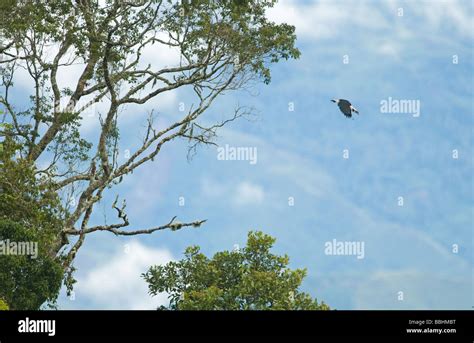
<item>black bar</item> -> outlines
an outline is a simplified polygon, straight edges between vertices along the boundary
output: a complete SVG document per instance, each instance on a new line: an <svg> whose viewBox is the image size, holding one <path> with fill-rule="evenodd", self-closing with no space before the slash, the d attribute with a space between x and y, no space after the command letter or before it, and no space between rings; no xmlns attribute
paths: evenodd
<svg viewBox="0 0 474 343"><path fill-rule="evenodd" d="M296 311L290 312L268 311L261 312L255 311L216 312L198 311L192 312L180 311L0 311L0 339L2 343L11 342L18 338L39 337L50 340L67 337L110 336L134 337L147 336L205 336L214 335L239 336L243 335L286 336L308 335L312 336L389 337L397 337L405 339L454 342L460 339L473 342L473 311L340 311ZM55 336L50 336L46 333L19 333L19 322L26 319L33 320L55 320ZM434 333L433 329L446 329L452 332ZM416 329L427 330L420 333L406 332L410 330Z"/></svg>

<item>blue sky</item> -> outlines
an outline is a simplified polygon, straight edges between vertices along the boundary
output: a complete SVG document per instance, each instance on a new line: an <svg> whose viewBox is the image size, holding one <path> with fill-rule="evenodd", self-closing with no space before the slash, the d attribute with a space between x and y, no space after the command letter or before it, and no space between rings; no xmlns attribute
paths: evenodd
<svg viewBox="0 0 474 343"><path fill-rule="evenodd" d="M121 239L105 233L89 235L76 260L78 282L73 299L60 295L59 307L63 309L107 308L118 309L151 309L166 301L165 296L151 298L140 275L151 265L181 258L187 245L199 245L207 255L245 245L248 230L260 230L277 238L275 252L289 254L292 268L307 268L308 274L302 289L336 309L469 309L473 306L473 192L472 172L473 164L473 6L471 1L435 1L425 2L381 1L282 1L268 14L274 21L295 24L302 57L298 60L279 63L272 68L271 85L257 85L249 92L227 93L207 113L208 122L230 115L237 104L253 106L257 115L252 121L240 120L219 131L218 145L257 148L259 162L218 160L216 147L202 147L191 161L186 159L187 142L177 141L165 148L153 164L146 165L109 192L104 202L104 213L109 214L110 200L118 194L127 199L129 219L135 229L163 224L176 214L183 221L209 219L202 228ZM179 91L140 108L128 107L120 119L121 151L132 150L139 142L145 110L156 109L160 121L167 123L175 119L181 101L190 107L188 93ZM332 240L365 242L365 257L325 255L325 243ZM380 113L380 102L388 98L420 101L421 111L419 118L407 113ZM345 118L331 101L332 97L349 99L361 113L352 120ZM84 121L84 134L94 134L97 122ZM344 148L349 150L349 159L343 159ZM173 60L165 51L159 58ZM454 148L459 152L457 160L452 157ZM179 197L184 197L185 206L179 206ZM289 206L288 197L294 198L294 206ZM289 111L289 103L294 104L294 111ZM94 220L104 220L101 213ZM453 243L460 248L453 253ZM452 63L455 54L459 63ZM400 195L404 203L399 207Z"/></svg>

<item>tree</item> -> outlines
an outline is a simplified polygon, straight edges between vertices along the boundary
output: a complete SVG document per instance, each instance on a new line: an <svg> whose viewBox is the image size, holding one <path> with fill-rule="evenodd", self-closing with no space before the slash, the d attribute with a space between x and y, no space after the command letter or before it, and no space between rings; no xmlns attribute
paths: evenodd
<svg viewBox="0 0 474 343"><path fill-rule="evenodd" d="M47 181L36 179L33 167L25 160L14 160L13 156L19 147L13 140L10 134L6 134L5 139L0 145L0 243L2 247L0 251L0 297L14 310L40 309L41 305L46 302L53 306L59 292L64 272L62 265L62 259L58 257L53 249L53 243L59 232L61 223L62 211L57 194L47 188ZM11 244L33 244L35 248L34 256L9 252L5 249ZM3 125L4 132L8 133L11 128L7 125Z"/></svg>
<svg viewBox="0 0 474 343"><path fill-rule="evenodd" d="M0 3L0 104L6 110L0 121L9 125L7 130L0 128L0 138L9 135L18 146L16 160L31 166L36 179L44 180L50 190L63 194L65 213L51 247L52 253L60 258L67 274L72 275L74 258L88 234L100 231L127 236L202 226L204 219L181 223L174 217L153 228L130 229L124 198L119 204L119 193L111 205L117 215L116 223L92 224L91 220L105 194L139 167L154 160L163 148L176 139L186 139L189 143L189 152L193 153L199 144L213 144L217 129L238 118L249 114L250 110L239 106L221 122L204 125L203 116L218 97L229 91L240 89L255 81L270 82L270 65L282 59L296 58L300 55L295 45L294 27L286 24L278 25L267 20L265 13L277 0L222 1L206 0L181 1L161 0L126 1L122 0L73 0L23 1L5 0ZM118 158L120 112L131 105L142 105L159 96L183 88L191 89L195 99L189 110L167 127L158 129L154 122L155 114L149 113L142 144L123 161ZM162 67L142 63L142 53L154 46L163 49L174 49L180 55L173 66ZM100 114L100 130L94 140L86 140L80 130L82 116L92 107L99 103L107 107ZM19 68L27 72L32 85L30 101L19 106L11 98ZM78 65L83 67L72 88L62 87L58 82L59 73L67 73ZM74 206L67 203L70 198L76 199ZM49 161L46 167L38 161Z"/></svg>
<svg viewBox="0 0 474 343"><path fill-rule="evenodd" d="M50 306L54 306L56 300L61 286L64 272L60 262L53 257L50 256L44 251L47 247L44 242L38 236L37 232L28 227L19 224L9 220L0 220L0 240L4 240L7 236L10 242L20 243L37 244L37 256L21 255L0 255L0 299L3 298L12 310L38 310L46 301Z"/></svg>
<svg viewBox="0 0 474 343"><path fill-rule="evenodd" d="M152 266L143 276L149 286L149 291L152 296L164 292L169 294L170 303L168 308L175 310L326 310L330 308L323 302L319 303L306 293L298 290L306 274L306 269L289 270L288 266L289 262L288 255L280 256L269 253L276 239L261 232L249 232L247 246L239 250L218 252L210 259L200 252L200 248L196 246L188 247L185 252L185 259L164 265Z"/></svg>

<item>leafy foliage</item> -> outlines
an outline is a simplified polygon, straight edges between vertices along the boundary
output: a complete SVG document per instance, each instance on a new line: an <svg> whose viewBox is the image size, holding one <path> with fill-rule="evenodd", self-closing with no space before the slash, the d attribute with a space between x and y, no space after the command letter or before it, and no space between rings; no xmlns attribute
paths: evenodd
<svg viewBox="0 0 474 343"><path fill-rule="evenodd" d="M39 309L43 303L48 302L53 305L60 289L64 272L61 265L61 260L55 256L52 248L56 243L60 227L60 217L61 211L57 197L55 193L47 190L44 185L39 186L34 174L34 169L24 160L18 160L13 157L18 144L8 137L1 143L0 156L0 241L5 243L10 242L18 243L28 242L37 245L37 256L0 254L0 299L4 299L13 310Z"/></svg>
<svg viewBox="0 0 474 343"><path fill-rule="evenodd" d="M0 311L9 310L9 307L7 303L1 299L0 300Z"/></svg>
<svg viewBox="0 0 474 343"><path fill-rule="evenodd" d="M276 239L259 232L249 232L247 246L239 250L218 252L210 259L200 252L200 248L196 246L188 247L185 252L185 259L164 265L152 266L143 276L149 286L150 294L155 295L164 292L168 292L170 301L169 308L175 310L325 310L329 308L324 302L320 304L308 294L298 290L306 274L306 269L289 270L288 266L289 262L288 256L280 256L269 253Z"/></svg>
<svg viewBox="0 0 474 343"><path fill-rule="evenodd" d="M36 242L38 245L38 256L35 258L29 255L0 255L0 297L6 300L12 310L35 310L40 309L43 303L48 302L53 306L59 292L64 272L61 265L54 257L47 254L45 244L39 237L39 233L31 229L9 220L0 220L0 241L21 242Z"/></svg>

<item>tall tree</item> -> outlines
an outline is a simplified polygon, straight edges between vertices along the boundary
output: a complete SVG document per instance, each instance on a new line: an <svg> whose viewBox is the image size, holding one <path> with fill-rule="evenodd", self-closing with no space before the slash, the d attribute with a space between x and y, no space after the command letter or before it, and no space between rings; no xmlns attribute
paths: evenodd
<svg viewBox="0 0 474 343"><path fill-rule="evenodd" d="M37 179L45 181L50 190L79 199L63 213L60 227L51 248L53 254L60 256L64 270L71 272L74 259L88 234L101 231L122 235L150 234L156 231L201 226L206 220L179 223L175 217L156 227L140 229L128 229L130 224L123 199L111 203L117 214L117 222L92 225L91 218L108 189L119 183L136 169L153 160L167 144L179 138L188 140L191 153L200 144L212 144L218 128L248 113L246 108L238 107L223 121L205 125L202 118L214 101L225 92L240 89L253 81L270 82L270 65L282 59L296 58L300 55L295 45L294 26L270 22L265 15L266 10L274 5L276 0L221 1L207 0L174 1L168 0L72 0L24 1L6 0L0 2L0 102L5 111L0 120L9 127L0 127L0 138L8 135L19 145L15 159L29 164ZM142 144L123 161L118 158L120 111L127 105L142 105L163 94L187 87L194 93L194 102L188 111L167 127L158 129L151 114L148 118ZM99 103L107 107L100 115L100 131L94 139L86 140L80 131L81 119L89 109ZM143 63L143 53L153 46L159 49L174 49L179 56L173 65L162 67ZM32 85L29 103L18 104L11 98L20 68L27 73ZM79 65L83 67L72 87L61 87L57 76L71 71Z"/></svg>
<svg viewBox="0 0 474 343"><path fill-rule="evenodd" d="M308 294L300 291L299 288L306 274L306 269L292 270L288 268L289 260L288 256L273 255L270 251L276 239L261 232L249 232L246 247L232 251L225 251L217 253L211 258L206 257L197 246L188 247L185 252L185 259L175 262L170 262L165 265L152 266L143 276L149 286L150 295L156 295L166 291L170 300L169 306L160 309L185 310L328 310L329 308L324 302L319 303Z"/></svg>
<svg viewBox="0 0 474 343"><path fill-rule="evenodd" d="M53 244L61 229L62 209L58 195L48 187L48 181L44 178L40 179L35 175L35 171L27 160L12 158L21 146L13 140L13 135L8 133L13 129L11 125L0 124L6 135L0 145L0 308L2 299L14 310L39 309L46 301L50 306L54 304L60 289L64 273L62 266L62 256L57 256ZM18 246L29 247L19 251ZM69 283L69 289L73 286Z"/></svg>

